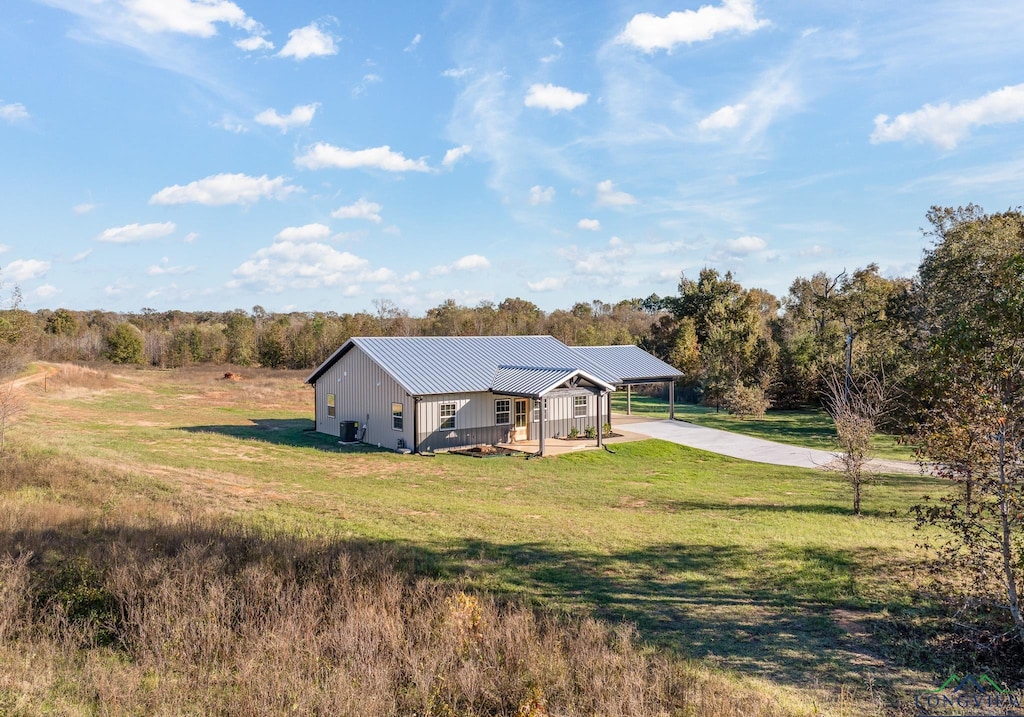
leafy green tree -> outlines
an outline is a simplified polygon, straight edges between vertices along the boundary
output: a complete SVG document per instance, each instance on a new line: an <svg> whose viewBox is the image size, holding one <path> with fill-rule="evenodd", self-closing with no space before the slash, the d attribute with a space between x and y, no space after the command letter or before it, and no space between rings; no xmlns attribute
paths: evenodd
<svg viewBox="0 0 1024 717"><path fill-rule="evenodd" d="M141 331L130 323L124 322L116 326L107 338L107 344L106 357L112 362L118 364L143 364L143 339Z"/></svg>
<svg viewBox="0 0 1024 717"><path fill-rule="evenodd" d="M936 573L947 595L957 595L963 607L1005 614L1018 640L1024 642L1024 618L1020 598L1024 585L1024 375L1024 215L1019 210L989 215L973 205L961 208L932 208L928 215L935 244L925 255L915 293L923 356L918 386L922 388L918 437L922 458L950 483L951 490L917 508L920 522L941 527L948 540L937 547L940 559Z"/></svg>

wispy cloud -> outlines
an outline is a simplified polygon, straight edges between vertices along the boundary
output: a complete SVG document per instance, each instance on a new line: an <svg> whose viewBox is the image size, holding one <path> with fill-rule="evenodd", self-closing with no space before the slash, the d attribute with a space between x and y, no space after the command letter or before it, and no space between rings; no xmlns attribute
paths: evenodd
<svg viewBox="0 0 1024 717"><path fill-rule="evenodd" d="M881 113L874 120L875 128L871 135L872 143L908 140L930 142L943 149L952 150L964 139L969 136L972 128L990 125L1024 121L1024 84L1018 84L988 93L978 98L953 105L943 103L936 106L928 104L913 112L902 113L893 118Z"/></svg>
<svg viewBox="0 0 1024 717"><path fill-rule="evenodd" d="M331 229L327 225L320 223L313 223L295 227L287 227L279 232L275 237L275 240L291 242L314 241L319 241L329 238L331 234Z"/></svg>
<svg viewBox="0 0 1024 717"><path fill-rule="evenodd" d="M604 180L597 184L597 191L596 202L598 206L621 207L637 204L637 200L634 196L626 192L620 191L615 189L612 180Z"/></svg>
<svg viewBox="0 0 1024 717"><path fill-rule="evenodd" d="M278 238L269 246L260 249L233 271L234 278L228 283L228 288L245 288L262 293L276 293L289 289L319 289L327 287L342 287L345 295L355 295L360 292L362 283L380 283L392 281L397 277L394 272L386 268L372 269L368 260L346 251L340 251L329 245L313 241L296 242Z"/></svg>
<svg viewBox="0 0 1024 717"><path fill-rule="evenodd" d="M177 265L171 265L169 257L163 257L159 264L151 265L147 270L148 276L183 275L196 271L197 267L193 266Z"/></svg>
<svg viewBox="0 0 1024 717"><path fill-rule="evenodd" d="M19 102L4 104L0 101L0 119L12 124L16 122L27 120L30 116L25 106Z"/></svg>
<svg viewBox="0 0 1024 717"><path fill-rule="evenodd" d="M82 215L90 213L95 210L97 205L92 202L82 202L72 207L72 212L78 215Z"/></svg>
<svg viewBox="0 0 1024 717"><path fill-rule="evenodd" d="M123 244L140 242L168 236L175 231L177 225L173 222L143 224L135 223L117 227L108 228L96 237L96 241Z"/></svg>
<svg viewBox="0 0 1024 717"><path fill-rule="evenodd" d="M629 44L649 53L659 49L672 50L677 44L689 44L709 40L720 34L730 32L749 34L770 24L767 20L757 17L757 6L753 0L724 0L720 6L705 5L696 10L676 11L662 17L647 13L636 14L629 22L617 39L621 43Z"/></svg>
<svg viewBox="0 0 1024 717"><path fill-rule="evenodd" d="M404 49L404 52L410 53L416 50L423 38L422 34L417 33L412 39L409 43Z"/></svg>
<svg viewBox="0 0 1024 717"><path fill-rule="evenodd" d="M556 192L554 187L543 187L539 185L535 185L529 189L529 205L534 206L542 204L548 204L553 202Z"/></svg>
<svg viewBox="0 0 1024 717"><path fill-rule="evenodd" d="M172 185L161 190L150 198L149 203L156 205L176 205L194 203L210 206L219 206L233 204L252 204L264 198L268 198L281 200L296 192L301 192L301 187L288 184L287 180L281 176L272 179L265 175L254 177L243 174L217 174L182 185Z"/></svg>
<svg viewBox="0 0 1024 717"><path fill-rule="evenodd" d="M357 201L350 205L340 207L331 213L332 218L345 219L363 219L378 224L382 222L380 214L383 206L378 203L369 201L361 197Z"/></svg>
<svg viewBox="0 0 1024 717"><path fill-rule="evenodd" d="M442 161L442 166L446 168L451 169L460 160L472 152L472 147L469 145L461 145L447 150Z"/></svg>
<svg viewBox="0 0 1024 717"><path fill-rule="evenodd" d="M566 280L564 277L546 277L536 281L528 281L527 285L530 290L538 293L556 291L561 289L565 286Z"/></svg>
<svg viewBox="0 0 1024 717"><path fill-rule="evenodd" d="M582 218L577 223L577 228L589 231L600 231L601 227L600 221L598 219L588 218Z"/></svg>
<svg viewBox="0 0 1024 717"><path fill-rule="evenodd" d="M462 257L451 264L435 266L429 273L434 276L445 275L457 271L467 272L484 270L490 268L490 262L485 256L477 254L470 254Z"/></svg>

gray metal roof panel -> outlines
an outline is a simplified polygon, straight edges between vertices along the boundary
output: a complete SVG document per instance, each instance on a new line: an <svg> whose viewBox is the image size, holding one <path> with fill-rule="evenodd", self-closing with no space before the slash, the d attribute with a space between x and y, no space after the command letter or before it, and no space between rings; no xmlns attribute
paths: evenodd
<svg viewBox="0 0 1024 717"><path fill-rule="evenodd" d="M575 368L546 368L527 366L499 366L492 380L491 391L495 393L536 397L540 397L569 380L578 377L605 389L612 390L615 385Z"/></svg>
<svg viewBox="0 0 1024 717"><path fill-rule="evenodd" d="M634 345L618 345L614 346L584 346L572 347L575 351L604 367L609 372L616 375L619 379L614 383L624 383L646 379L668 379L683 377L682 373L670 365Z"/></svg>
<svg viewBox="0 0 1024 717"><path fill-rule="evenodd" d="M567 367L580 370L608 384L614 385L618 380L614 373L550 336L475 336L471 337L359 337L350 340L394 377L412 395L434 395L438 394L489 391L498 367L502 365L514 365L546 369L561 369Z"/></svg>

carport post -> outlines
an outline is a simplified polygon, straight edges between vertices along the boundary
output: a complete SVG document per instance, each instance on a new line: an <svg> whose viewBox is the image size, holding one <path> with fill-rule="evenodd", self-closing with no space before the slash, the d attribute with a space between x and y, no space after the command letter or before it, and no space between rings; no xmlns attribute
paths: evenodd
<svg viewBox="0 0 1024 717"><path fill-rule="evenodd" d="M675 409L674 380L669 382L669 408L670 420L675 420Z"/></svg>
<svg viewBox="0 0 1024 717"><path fill-rule="evenodd" d="M631 384L627 384L626 388L627 396L627 409L626 414L631 416Z"/></svg>
<svg viewBox="0 0 1024 717"><path fill-rule="evenodd" d="M603 426L601 420L601 408L603 396L603 391L599 390L597 396L596 405L597 437L597 447L603 447Z"/></svg>
<svg viewBox="0 0 1024 717"><path fill-rule="evenodd" d="M538 399L540 403L539 422L539 455L544 456L545 441L546 407L546 398L542 397Z"/></svg>

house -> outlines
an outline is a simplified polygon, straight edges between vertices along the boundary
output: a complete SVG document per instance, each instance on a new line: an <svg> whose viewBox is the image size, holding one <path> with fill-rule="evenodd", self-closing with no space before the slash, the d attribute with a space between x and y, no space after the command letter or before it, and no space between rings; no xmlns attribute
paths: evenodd
<svg viewBox="0 0 1024 717"><path fill-rule="evenodd" d="M672 382L683 374L635 346L570 347L550 336L472 336L464 337L355 337L348 340L306 379L315 389L316 431L340 436L344 423L358 421L362 442L389 448L419 452L529 440L538 441L543 455L545 438L568 435L574 426L581 435L589 426L597 430L599 446L601 427L610 421L610 393L618 387L655 382Z"/></svg>

